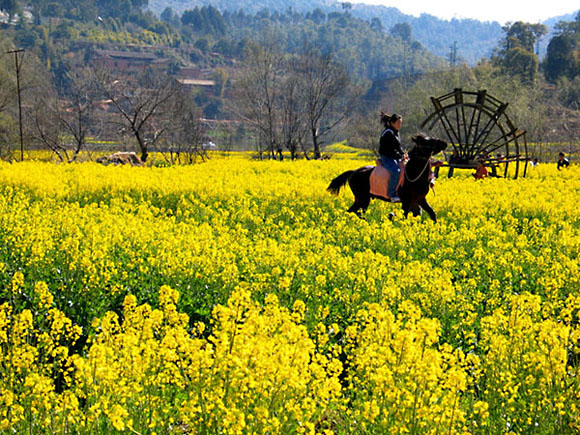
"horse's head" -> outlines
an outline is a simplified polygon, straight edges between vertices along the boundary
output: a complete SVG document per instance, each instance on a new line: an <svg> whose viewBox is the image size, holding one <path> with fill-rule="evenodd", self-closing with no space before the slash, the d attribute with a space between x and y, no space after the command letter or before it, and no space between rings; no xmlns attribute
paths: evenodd
<svg viewBox="0 0 580 435"><path fill-rule="evenodd" d="M422 134L417 135L412 137L412 141L416 144L409 153L409 158L414 158L427 159L433 155L435 155L447 148L447 143L439 139L426 136Z"/></svg>

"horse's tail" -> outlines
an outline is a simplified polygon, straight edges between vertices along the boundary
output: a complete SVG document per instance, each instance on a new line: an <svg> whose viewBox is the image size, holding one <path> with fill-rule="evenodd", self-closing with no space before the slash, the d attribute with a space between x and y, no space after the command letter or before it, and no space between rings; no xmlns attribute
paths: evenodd
<svg viewBox="0 0 580 435"><path fill-rule="evenodd" d="M348 181L351 176L355 171L354 170L350 170L345 172L334 179L331 182L327 190L331 193L335 195L339 194L340 190Z"/></svg>

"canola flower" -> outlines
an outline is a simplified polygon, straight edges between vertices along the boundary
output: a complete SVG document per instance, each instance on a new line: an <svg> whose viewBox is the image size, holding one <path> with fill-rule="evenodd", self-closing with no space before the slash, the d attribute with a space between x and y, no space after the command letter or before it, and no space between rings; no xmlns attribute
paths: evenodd
<svg viewBox="0 0 580 435"><path fill-rule="evenodd" d="M575 433L580 430L578 366L580 362L579 223L576 202L580 189L578 166L559 172L548 164L530 170L529 178L473 180L467 171L438 182L430 202L439 215L437 225L426 219L403 219L397 206L373 201L364 221L345 213L353 198L347 188L337 199L324 190L335 175L368 162L344 157L320 162L256 162L238 158L215 160L191 167L151 168L104 167L93 164L0 163L0 431L86 433L123 431L143 433ZM392 210L398 215L392 222L385 217Z"/></svg>

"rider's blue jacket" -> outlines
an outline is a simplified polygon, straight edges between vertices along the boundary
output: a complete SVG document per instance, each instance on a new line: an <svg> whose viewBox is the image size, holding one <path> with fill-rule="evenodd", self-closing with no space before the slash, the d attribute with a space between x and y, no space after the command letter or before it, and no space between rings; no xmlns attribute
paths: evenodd
<svg viewBox="0 0 580 435"><path fill-rule="evenodd" d="M379 154L386 157L394 159L402 159L404 154L401 144L399 133L391 128L386 128L382 133L380 139Z"/></svg>

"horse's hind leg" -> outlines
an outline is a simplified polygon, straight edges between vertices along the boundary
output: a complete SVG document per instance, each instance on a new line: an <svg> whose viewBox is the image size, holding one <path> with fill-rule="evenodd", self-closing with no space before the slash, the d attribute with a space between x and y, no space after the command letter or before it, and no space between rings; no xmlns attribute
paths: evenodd
<svg viewBox="0 0 580 435"><path fill-rule="evenodd" d="M351 207L346 211L351 212L352 212L356 214L360 217L362 217L362 214L365 212L369 205L370 201L370 197L365 197L355 196L355 201Z"/></svg>
<svg viewBox="0 0 580 435"><path fill-rule="evenodd" d="M435 213L431 206L428 204L425 198L423 198L419 203L421 207L422 208L428 213L431 219L435 222L437 222Z"/></svg>
<svg viewBox="0 0 580 435"><path fill-rule="evenodd" d="M353 204L347 211L350 212L357 214L360 218L361 214L360 210L363 209L363 211L364 211L362 203L359 197L355 196L355 200Z"/></svg>
<svg viewBox="0 0 580 435"><path fill-rule="evenodd" d="M370 203L370 195L364 195L360 200L363 213L366 212L367 209Z"/></svg>
<svg viewBox="0 0 580 435"><path fill-rule="evenodd" d="M347 212L351 212L357 214L359 214L359 209L360 211L361 207L358 202L357 198L355 198L355 202L353 204L347 211Z"/></svg>

